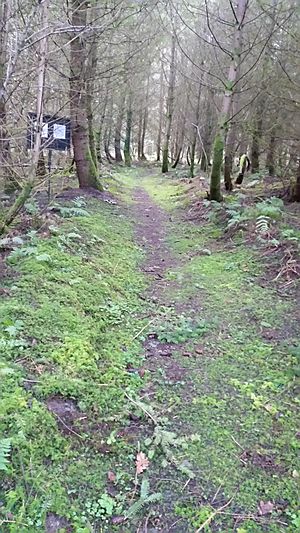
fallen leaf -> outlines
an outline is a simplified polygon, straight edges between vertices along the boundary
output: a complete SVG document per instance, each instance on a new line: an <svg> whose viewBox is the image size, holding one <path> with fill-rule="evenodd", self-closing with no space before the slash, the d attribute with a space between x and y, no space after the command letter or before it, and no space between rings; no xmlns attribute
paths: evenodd
<svg viewBox="0 0 300 533"><path fill-rule="evenodd" d="M145 375L145 367L144 369L143 367L139 369L138 372L139 375L142 379Z"/></svg>
<svg viewBox="0 0 300 533"><path fill-rule="evenodd" d="M114 472L110 471L108 471L107 476L107 477L110 482L115 482L116 480L116 476Z"/></svg>
<svg viewBox="0 0 300 533"><path fill-rule="evenodd" d="M274 504L270 501L266 502L260 501L258 508L258 511L259 515L264 515L269 514L273 511L274 507Z"/></svg>
<svg viewBox="0 0 300 533"><path fill-rule="evenodd" d="M136 470L137 474L139 474L141 473L149 467L149 461L145 454L143 452L139 452L137 455L136 460Z"/></svg>

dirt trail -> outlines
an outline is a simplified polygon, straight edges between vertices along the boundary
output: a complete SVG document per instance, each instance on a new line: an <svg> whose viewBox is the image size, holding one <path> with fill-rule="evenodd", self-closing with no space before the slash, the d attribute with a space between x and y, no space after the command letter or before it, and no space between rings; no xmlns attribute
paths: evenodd
<svg viewBox="0 0 300 533"><path fill-rule="evenodd" d="M144 249L145 257L142 266L143 271L153 279L143 297L156 306L154 314L156 324L164 318L159 316L159 310L167 308L173 316L183 312L193 316L195 312L193 308L194 302L192 298L187 304L172 299L172 287L178 289L176 280L169 279L166 274L176 268L180 264L178 258L173 256L166 240L168 231L169 214L155 204L147 192L140 187L134 190L134 201L133 214L135 221L136 239L139 245ZM184 401L188 402L193 396L193 383L191 377L187 371L180 363L180 356L189 355L185 353L185 344L174 344L159 340L154 327L144 342L145 368L151 373L149 383L143 391L143 400L152 404L156 397L157 392L155 383L158 371L162 373L169 384L175 384L184 379L185 383L184 392ZM147 531L153 533L182 533L187 531L181 520L173 514L174 503L181 497L181 484L177 489L177 482L178 472L170 464L167 473L169 480L173 482L172 487L162 490L164 502L161 516L151 524L150 520ZM168 413L172 420L172 426L181 436L186 428L189 432L179 414ZM155 490L161 490L159 472L149 472ZM193 480L186 492L187 496L190 489L193 494L199 492Z"/></svg>

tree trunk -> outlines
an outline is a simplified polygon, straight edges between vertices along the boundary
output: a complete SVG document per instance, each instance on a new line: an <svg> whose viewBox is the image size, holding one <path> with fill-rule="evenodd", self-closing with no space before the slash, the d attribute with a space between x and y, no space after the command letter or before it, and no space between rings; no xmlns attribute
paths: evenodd
<svg viewBox="0 0 300 533"><path fill-rule="evenodd" d="M232 182L232 174L234 158L236 148L238 133L237 128L237 124L234 118L237 113L239 109L239 96L236 91L237 85L236 83L235 89L233 93L232 100L232 113L233 120L231 120L228 133L226 139L225 153L224 164L224 183L226 191L232 191L233 187ZM238 63L237 68L237 78L239 77L240 69L240 63ZM242 40L241 45L242 47Z"/></svg>
<svg viewBox="0 0 300 533"><path fill-rule="evenodd" d="M296 202L300 202L300 160L299 158L299 162L297 170L296 181L294 197L294 199Z"/></svg>
<svg viewBox="0 0 300 533"><path fill-rule="evenodd" d="M114 145L115 147L115 159L117 163L122 163L123 159L121 151L121 134L124 114L125 96L125 94L122 94L120 98L120 99L117 118L116 122L115 133Z"/></svg>
<svg viewBox="0 0 300 533"><path fill-rule="evenodd" d="M158 129L157 146L157 150L156 161L160 162L161 150L162 130L163 120L163 116L164 94L164 78L163 65L161 61L160 81L160 85L159 106L159 125Z"/></svg>
<svg viewBox="0 0 300 533"><path fill-rule="evenodd" d="M237 138L237 128L235 123L231 122L228 134L226 140L225 152L224 165L224 179L225 189L228 191L232 191L233 187L232 182L232 172L234 159L235 149ZM234 114L236 107L233 104L233 114Z"/></svg>
<svg viewBox="0 0 300 533"><path fill-rule="evenodd" d="M86 97L87 115L88 125L89 145L90 153L95 169L96 174L98 177L98 163L96 143L95 133L93 119L93 110L94 82L96 76L97 60L97 40L94 38L89 50L88 55L88 66L87 70L86 83Z"/></svg>
<svg viewBox="0 0 300 533"><path fill-rule="evenodd" d="M97 170L95 167L94 160L90 150L87 110L86 85L86 71L87 49L85 37L81 29L87 26L87 14L89 3L87 0L71 0L72 11L71 17L72 26L80 28L78 35L72 38L70 42L70 109L72 133L72 138L77 175L80 188L99 188L97 177Z"/></svg>
<svg viewBox="0 0 300 533"><path fill-rule="evenodd" d="M46 64L48 48L48 40L46 35L48 24L48 12L49 0L45 0L40 6L40 14L41 18L40 23L42 33L39 45L39 57L37 69L37 91L36 98L37 102L36 107L36 117L37 115L34 142L34 146L32 152L32 160L29 169L29 179L20 192L13 204L9 209L0 225L0 235L4 232L9 225L14 221L22 209L25 203L30 196L35 184L35 178L38 174L39 163L42 153L41 149L42 141L43 117L43 106L45 87Z"/></svg>
<svg viewBox="0 0 300 533"><path fill-rule="evenodd" d="M254 131L253 131L251 151L251 169L252 173L258 172L260 167L260 160L259 162L260 154L260 147L262 135L263 117L263 111L264 105L261 103L258 108L257 113L255 120Z"/></svg>
<svg viewBox="0 0 300 533"><path fill-rule="evenodd" d="M267 155L266 164L267 169L270 176L274 176L275 174L275 152L276 140L274 132L271 135L269 143Z"/></svg>
<svg viewBox="0 0 300 533"><path fill-rule="evenodd" d="M202 88L201 84L199 84L197 96L196 106L195 113L195 121L193 125L192 123L193 128L192 141L190 153L190 177L192 178L194 177L195 161L196 148L198 135L198 131L200 114L200 103Z"/></svg>
<svg viewBox="0 0 300 533"><path fill-rule="evenodd" d="M148 160L147 159L145 153L145 141L147 128L148 122L148 104L147 102L147 106L144 111L143 120L142 132L141 143L141 159L144 161Z"/></svg>
<svg viewBox="0 0 300 533"><path fill-rule="evenodd" d="M103 139L102 137L103 133L103 128L106 116L109 94L109 87L110 77L109 77L106 82L104 100L99 124L99 128L97 132L97 157L100 164L102 161L102 154L101 156L102 150L101 150Z"/></svg>
<svg viewBox="0 0 300 533"><path fill-rule="evenodd" d="M169 82L168 91L167 106L166 127L166 131L164 144L163 149L163 153L162 172L164 173L168 172L169 158L169 147L174 107L174 101L175 79L176 74L175 67L175 63L176 41L175 34L172 35L171 60L170 65Z"/></svg>
<svg viewBox="0 0 300 533"><path fill-rule="evenodd" d="M233 37L231 63L229 69L225 92L224 93L222 109L218 127L213 146L213 161L210 184L210 199L220 202L222 200L221 187L221 171L226 134L227 134L230 109L231 109L233 96L238 74L238 65L239 67L242 48L242 34L245 16L248 5L248 0L238 0L235 16L236 21L234 34Z"/></svg>
<svg viewBox="0 0 300 533"><path fill-rule="evenodd" d="M5 84L7 61L7 43L8 29L7 24L10 17L9 2L6 0L2 0L0 4L0 178L4 183L5 191L9 193L21 188L14 174L10 148L10 143L7 128L6 105L6 89Z"/></svg>
<svg viewBox="0 0 300 533"><path fill-rule="evenodd" d="M138 160L140 161L142 158L142 131L143 119L143 115L142 108L139 112L138 131Z"/></svg>
<svg viewBox="0 0 300 533"><path fill-rule="evenodd" d="M132 98L131 94L129 94L127 104L127 108L126 129L126 133L124 145L124 157L126 166L130 167L132 162L131 157L131 140L132 118Z"/></svg>

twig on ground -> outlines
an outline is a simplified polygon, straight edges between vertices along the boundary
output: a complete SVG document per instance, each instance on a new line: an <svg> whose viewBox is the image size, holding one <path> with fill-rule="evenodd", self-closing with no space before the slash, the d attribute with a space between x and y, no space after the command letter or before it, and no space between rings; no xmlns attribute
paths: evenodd
<svg viewBox="0 0 300 533"><path fill-rule="evenodd" d="M136 335L132 338L131 343L142 334L144 330L145 331L154 321L154 319L151 320L142 328L141 329Z"/></svg>
<svg viewBox="0 0 300 533"><path fill-rule="evenodd" d="M64 426L66 429L81 439L82 439L86 438L76 432L71 428L62 420L60 416L55 413L53 413L57 418Z"/></svg>
<svg viewBox="0 0 300 533"><path fill-rule="evenodd" d="M211 503L215 503L214 502L218 495L222 487L222 485L220 485L217 490L211 502Z"/></svg>
<svg viewBox="0 0 300 533"><path fill-rule="evenodd" d="M158 425L158 422L141 403L137 402L132 398L125 392L126 393L124 393L128 400L134 404L134 405L140 409L153 421L154 425Z"/></svg>
<svg viewBox="0 0 300 533"><path fill-rule="evenodd" d="M230 505L233 499L233 496L229 501L218 509L217 509L213 512L211 514L200 527L200 528L197 529L195 533L199 533L199 532L204 530L206 526L210 524L213 519L224 509Z"/></svg>
<svg viewBox="0 0 300 533"><path fill-rule="evenodd" d="M182 490L183 493L185 489L190 482L191 480L191 478L189 478L185 484Z"/></svg>
<svg viewBox="0 0 300 533"><path fill-rule="evenodd" d="M245 450L233 436L231 434L231 438L240 449L244 452Z"/></svg>

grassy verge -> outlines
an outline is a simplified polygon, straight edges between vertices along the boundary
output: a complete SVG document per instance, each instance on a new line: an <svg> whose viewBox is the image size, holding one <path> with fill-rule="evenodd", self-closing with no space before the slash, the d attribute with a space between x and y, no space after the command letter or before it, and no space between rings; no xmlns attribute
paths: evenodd
<svg viewBox="0 0 300 533"><path fill-rule="evenodd" d="M69 527L79 533L87 532L99 527L105 528L112 515L120 513L124 509L130 476L128 473L134 463L134 449L123 428L128 424L128 406L124 400L124 391L132 392L140 386L142 379L136 374L127 372L128 365L135 365L140 348L135 336L144 323L137 317L141 310L141 301L138 296L145 284L136 267L142 256L133 241L131 222L126 219L118 207L91 200L85 209L90 216L75 216L53 222L48 235L42 237L33 232L26 236L23 244L6 258L6 263L11 270L8 277L1 279L1 289L4 296L0 304L0 366L1 384L0 407L0 441L2 448L0 507L0 532L35 532L45 530L46 519L60 519L60 528ZM107 473L117 465L119 473L113 484L119 494L114 500L107 492ZM109 525L108 530L113 532L113 526ZM7 454L7 463L2 459Z"/></svg>
<svg viewBox="0 0 300 533"><path fill-rule="evenodd" d="M203 338L187 340L176 352L177 378L167 382L159 369L156 375L157 393L161 410L168 413L174 432L187 431L195 436L185 449L184 454L196 476L198 487L182 491L175 487L185 485L178 475L172 486L172 502L163 502L165 515L171 512L176 514L183 531L235 531L242 533L297 531L300 527L300 517L297 510L299 467L298 459L299 441L297 430L297 404L296 391L297 361L291 350L299 343L299 328L297 324L297 302L281 297L274 288L261 287L259 280L265 268L259 256L259 247L246 245L241 233L236 243L232 242L230 247L220 239L220 228L213 223L202 221L201 226L182 221L176 216L170 224L168 241L172 252L179 262L167 275L167 279L176 282L169 287L169 298L178 310L183 309L196 321L205 321L208 330ZM160 205L171 211L174 206L174 193L170 182L157 188L154 178L145 183L146 189ZM167 495L171 484L161 482L159 489ZM178 379L178 368L182 369L182 379Z"/></svg>

